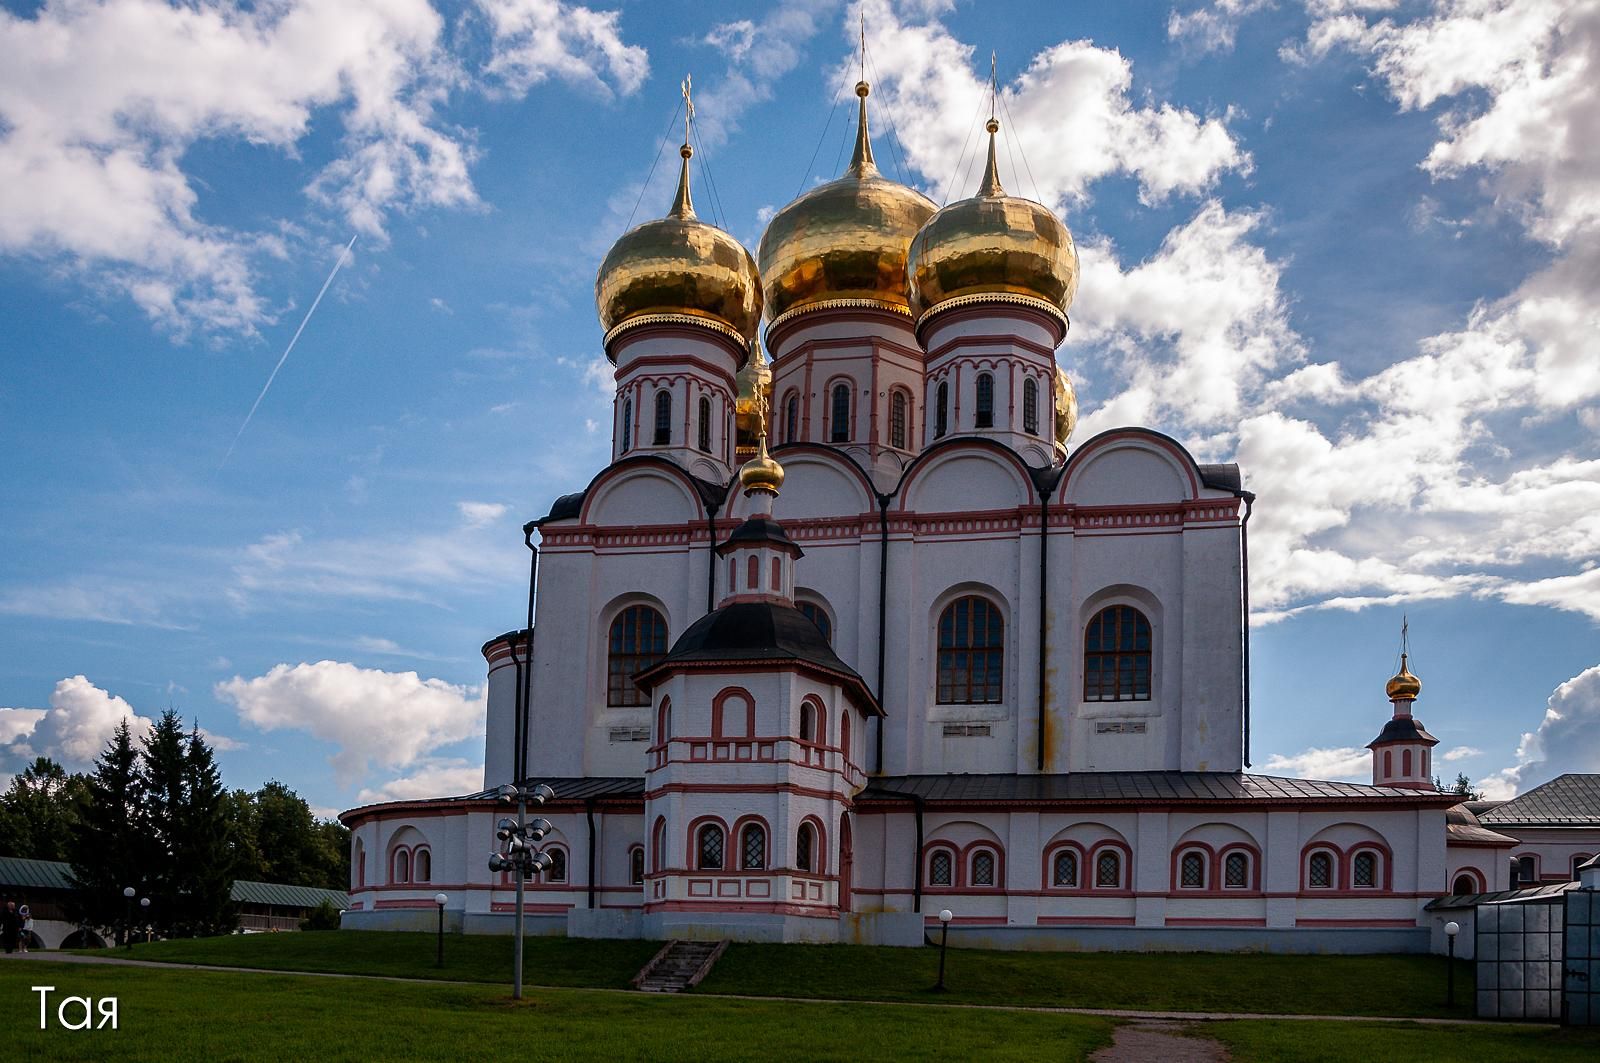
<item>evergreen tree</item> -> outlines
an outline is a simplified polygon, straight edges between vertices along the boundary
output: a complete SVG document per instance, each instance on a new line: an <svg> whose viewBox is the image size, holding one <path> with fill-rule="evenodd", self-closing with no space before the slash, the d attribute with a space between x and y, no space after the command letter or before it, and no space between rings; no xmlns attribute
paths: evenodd
<svg viewBox="0 0 1600 1063"><path fill-rule="evenodd" d="M68 859L72 833L77 824L82 803L86 799L87 781L83 775L70 775L57 763L47 757L38 757L12 780L11 786L0 798L0 855L40 860L63 861Z"/></svg>
<svg viewBox="0 0 1600 1063"><path fill-rule="evenodd" d="M161 936L177 936L179 924L184 922L184 901L182 895L182 873L179 858L184 828L183 813L186 802L185 735L180 717L173 709L166 710L142 742L140 774L144 797L145 825L153 858L144 881L137 886L143 896L148 896L153 904L141 918L153 924Z"/></svg>
<svg viewBox="0 0 1600 1063"><path fill-rule="evenodd" d="M118 927L120 942L125 913L124 887L144 888L154 858L143 807L144 784L128 721L122 720L94 765L68 849L70 877L77 888L69 905L69 916L82 924L98 928Z"/></svg>
<svg viewBox="0 0 1600 1063"><path fill-rule="evenodd" d="M175 877L181 905L173 921L175 933L198 936L231 933L238 925L238 907L230 898L238 860L229 822L229 800L211 750L195 727L189 734L183 758L183 801L175 818L179 830L174 839Z"/></svg>

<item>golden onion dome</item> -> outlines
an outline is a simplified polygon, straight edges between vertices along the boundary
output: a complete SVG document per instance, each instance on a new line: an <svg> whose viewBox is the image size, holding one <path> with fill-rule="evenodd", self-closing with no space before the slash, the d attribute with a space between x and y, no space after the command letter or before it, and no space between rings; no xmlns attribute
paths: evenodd
<svg viewBox="0 0 1600 1063"><path fill-rule="evenodd" d="M976 196L945 207L932 216L913 239L908 267L913 313L920 318L942 306L980 300L1010 301L1037 306L1063 318L1077 291L1079 262L1073 238L1059 218L1043 204L1005 194L998 176L995 136L1000 124L992 117L986 127L990 135L986 173Z"/></svg>
<svg viewBox="0 0 1600 1063"><path fill-rule="evenodd" d="M1055 441L1064 447L1076 427L1079 411L1077 398L1074 387L1064 368L1057 364L1056 368L1054 389L1055 407Z"/></svg>
<svg viewBox="0 0 1600 1063"><path fill-rule="evenodd" d="M737 447L754 449L757 437L765 430L763 410L771 408L772 371L763 353L759 339L751 339L749 357L736 376L737 392L735 404Z"/></svg>
<svg viewBox="0 0 1600 1063"><path fill-rule="evenodd" d="M595 286L597 310L608 343L621 330L638 324L667 322L704 325L746 344L757 332L763 307L760 280L751 254L732 235L697 218L690 197L689 164L693 149L686 143L681 148L682 165L675 203L665 218L643 223L624 234L612 247L600 267Z"/></svg>
<svg viewBox="0 0 1600 1063"><path fill-rule="evenodd" d="M767 451L765 435L759 437L757 454L740 468L739 479L742 487L747 491L763 490L777 496L785 478L785 472L781 464L771 457Z"/></svg>
<svg viewBox="0 0 1600 1063"><path fill-rule="evenodd" d="M1400 671L1386 683L1386 694L1391 701L1406 700L1415 700L1421 692L1421 680L1409 672L1407 665L1407 654L1403 653Z"/></svg>
<svg viewBox="0 0 1600 1063"><path fill-rule="evenodd" d="M868 126L866 100L870 88L864 80L855 86L859 101L858 129L852 161L842 177L807 191L775 214L757 249L769 323L801 311L831 306L872 306L909 313L906 265L908 245L920 226L935 212L935 205L921 193L881 175L874 161Z"/></svg>

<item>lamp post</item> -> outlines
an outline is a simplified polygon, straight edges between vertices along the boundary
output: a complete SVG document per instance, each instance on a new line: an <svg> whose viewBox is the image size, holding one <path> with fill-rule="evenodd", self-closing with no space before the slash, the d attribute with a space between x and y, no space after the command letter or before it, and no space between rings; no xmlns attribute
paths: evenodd
<svg viewBox="0 0 1600 1063"><path fill-rule="evenodd" d="M438 908L438 926L437 957L436 966L440 968L444 967L444 916L445 908L448 898L447 894L442 892L435 895L434 900Z"/></svg>
<svg viewBox="0 0 1600 1063"><path fill-rule="evenodd" d="M132 950L132 911L133 899L136 893L135 887L127 886L122 891L125 901L124 928L124 944L126 949Z"/></svg>
<svg viewBox="0 0 1600 1063"><path fill-rule="evenodd" d="M551 859L547 854L534 851L534 845L553 829L550 821L536 817L531 823L526 820L526 809L529 802L541 805L556 796L552 788L542 783L531 786L507 783L498 789L499 799L507 802L516 801L518 810L516 821L505 817L499 821L496 837L507 845L504 851L491 854L487 863L491 872L509 872L513 874L516 888L515 900L513 999L520 1000L522 996L525 879L534 874L541 873L551 866Z"/></svg>
<svg viewBox="0 0 1600 1063"><path fill-rule="evenodd" d="M1455 1004L1454 983L1455 957L1455 950L1456 940L1461 928L1456 921L1448 921L1443 928L1448 941L1449 964L1447 975L1447 1007L1453 1008Z"/></svg>
<svg viewBox="0 0 1600 1063"><path fill-rule="evenodd" d="M945 980L945 963L949 924L953 918L953 912L948 909L943 909L937 914L941 925L940 951L937 982L934 988L940 992L946 991Z"/></svg>
<svg viewBox="0 0 1600 1063"><path fill-rule="evenodd" d="M147 944L152 938L152 933L148 918L151 901L149 897L145 897L140 899L139 903L141 908L141 916L145 923L147 930Z"/></svg>

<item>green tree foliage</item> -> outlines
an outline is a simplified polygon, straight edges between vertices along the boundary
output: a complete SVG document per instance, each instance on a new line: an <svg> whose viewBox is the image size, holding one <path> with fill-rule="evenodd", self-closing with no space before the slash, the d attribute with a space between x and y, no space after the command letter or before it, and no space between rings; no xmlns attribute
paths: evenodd
<svg viewBox="0 0 1600 1063"><path fill-rule="evenodd" d="M305 931L339 930L341 925L341 918L340 911L324 898L317 907L309 911L306 918L300 922L300 930Z"/></svg>
<svg viewBox="0 0 1600 1063"><path fill-rule="evenodd" d="M1450 792L1461 795L1464 801L1474 801L1481 800L1481 794L1473 788L1470 778L1464 773L1459 773Z"/></svg>
<svg viewBox="0 0 1600 1063"><path fill-rule="evenodd" d="M129 725L125 719L117 728L87 780L86 796L70 838L67 856L71 865L70 876L78 888L70 906L72 917L80 923L97 928L119 927L119 941L126 911L122 890L129 885L138 890L154 860L144 807L144 782Z"/></svg>
<svg viewBox="0 0 1600 1063"><path fill-rule="evenodd" d="M38 757L12 780L10 788L0 796L0 855L40 860L63 861L68 858L71 836L78 822L82 803L87 799L88 780L81 774L69 774L57 763L47 757Z"/></svg>

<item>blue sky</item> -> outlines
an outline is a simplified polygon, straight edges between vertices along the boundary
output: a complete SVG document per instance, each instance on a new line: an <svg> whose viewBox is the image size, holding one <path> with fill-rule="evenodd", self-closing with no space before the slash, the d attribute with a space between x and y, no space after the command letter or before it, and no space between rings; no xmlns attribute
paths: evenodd
<svg viewBox="0 0 1600 1063"><path fill-rule="evenodd" d="M481 642L520 623L526 583L519 528L606 461L609 399L591 288L599 258L625 227L666 209L672 157L662 154L684 74L693 72L702 145L697 204L752 248L772 210L838 170L856 61L857 4L568 3L563 0L284 0L262 4L67 1L5 4L0 26L0 361L0 777L39 752L83 768L118 718L176 708L215 737L230 786L282 779L324 811L383 797L469 791L481 773ZM1441 741L1445 762L1506 795L1568 770L1600 771L1600 314L1600 139L1595 136L1600 4L1585 2L1310 0L1125 5L867 0L865 6L879 163L940 199L968 194L991 50L1004 94L1002 179L1059 210L1079 240L1084 276L1061 355L1086 410L1078 439L1118 424L1146 424L1177 435L1203 460L1238 460L1258 499L1251 529L1256 771L1361 778L1406 613L1424 693L1417 712ZM357 242L230 457L245 416L350 238Z"/></svg>

